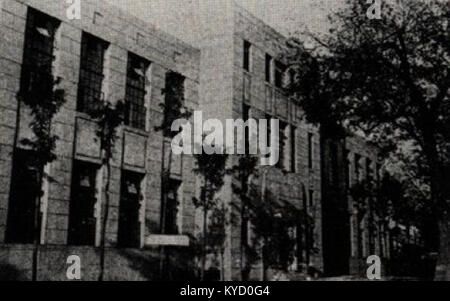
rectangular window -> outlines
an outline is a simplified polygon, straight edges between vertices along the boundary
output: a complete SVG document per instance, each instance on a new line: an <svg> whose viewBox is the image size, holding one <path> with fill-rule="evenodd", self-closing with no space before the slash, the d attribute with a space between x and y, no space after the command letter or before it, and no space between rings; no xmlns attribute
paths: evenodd
<svg viewBox="0 0 450 301"><path fill-rule="evenodd" d="M338 149L336 144L335 143L331 143L330 148L330 157L331 161L330 168L331 168L330 173L330 183L335 186L338 185L339 178L338 161Z"/></svg>
<svg viewBox="0 0 450 301"><path fill-rule="evenodd" d="M99 108L103 101L102 86L104 78L104 59L108 44L104 41L87 33L83 33L82 38L81 47L80 70L77 105L77 111L88 113L94 111Z"/></svg>
<svg viewBox="0 0 450 301"><path fill-rule="evenodd" d="M245 134L244 132L245 138L244 136L245 148L246 154L249 154L250 150L250 129L249 127L245 127ZM243 104L243 121L246 122L249 120L250 116L250 106Z"/></svg>
<svg viewBox="0 0 450 301"><path fill-rule="evenodd" d="M291 142L290 149L290 160L291 165L290 168L291 172L295 173L296 171L296 165L297 161L296 154L296 128L293 126L291 126L290 135L290 144Z"/></svg>
<svg viewBox="0 0 450 301"><path fill-rule="evenodd" d="M346 182L347 188L351 188L352 183L351 178L351 162L349 158L350 152L347 150L345 150L344 155L345 168L345 172Z"/></svg>
<svg viewBox="0 0 450 301"><path fill-rule="evenodd" d="M361 156L359 154L355 154L354 160L355 172L355 181L358 182L359 182L360 178L360 164Z"/></svg>
<svg viewBox="0 0 450 301"><path fill-rule="evenodd" d="M271 83L272 83L272 78L273 70L272 72L273 64L273 57L268 54L266 54L265 61L265 72L266 82Z"/></svg>
<svg viewBox="0 0 450 301"><path fill-rule="evenodd" d="M165 234L174 235L179 234L178 215L179 207L179 191L181 186L181 182L177 180L170 179L168 184L167 197L167 202L165 210Z"/></svg>
<svg viewBox="0 0 450 301"><path fill-rule="evenodd" d="M287 68L286 65L278 61L276 61L275 64L275 77L274 82L275 80L275 86L278 88L283 88L283 82L285 73Z"/></svg>
<svg viewBox="0 0 450 301"><path fill-rule="evenodd" d="M74 161L73 167L72 184L72 190L70 203L69 224L68 243L71 245L95 245L96 221L94 214L94 209L97 202L97 188L96 181L98 169L96 165L91 164L78 161Z"/></svg>
<svg viewBox="0 0 450 301"><path fill-rule="evenodd" d="M164 94L165 98L164 109L164 122L163 131L165 137L173 137L178 133L171 131L171 126L174 121L180 117L181 112L184 105L184 87L185 77L177 72L167 71L165 79L165 85Z"/></svg>
<svg viewBox="0 0 450 301"><path fill-rule="evenodd" d="M35 230L35 211L37 200L41 191L39 184L40 173L33 163L36 159L33 152L19 149L16 149L14 153L9 202L6 233L5 241L8 243L21 243L26 244L33 243Z"/></svg>
<svg viewBox="0 0 450 301"><path fill-rule="evenodd" d="M250 42L244 40L243 61L243 68L248 71L250 71L251 67L251 47L252 47Z"/></svg>
<svg viewBox="0 0 450 301"><path fill-rule="evenodd" d="M312 169L313 167L313 135L312 133L308 133L308 165L309 169Z"/></svg>
<svg viewBox="0 0 450 301"><path fill-rule="evenodd" d="M129 126L140 129L145 129L146 123L146 115L147 111L145 103L146 89L146 75L150 62L129 52L128 59L125 102L126 106L125 118L124 123Z"/></svg>
<svg viewBox="0 0 450 301"><path fill-rule="evenodd" d="M140 202L142 196L141 187L143 176L139 174L127 171L122 171L121 182L121 194L119 212L118 242L119 247L134 248L140 248L140 224L139 220Z"/></svg>
<svg viewBox="0 0 450 301"><path fill-rule="evenodd" d="M279 160L276 166L281 169L285 169L287 161L286 154L286 146L288 145L289 141L287 141L288 137L286 135L287 124L284 122L280 121L279 132L278 139L279 137Z"/></svg>
<svg viewBox="0 0 450 301"><path fill-rule="evenodd" d="M369 182L373 181L374 177L373 177L372 160L368 159L366 161L366 173L367 181Z"/></svg>
<svg viewBox="0 0 450 301"><path fill-rule="evenodd" d="M309 206L310 208L313 207L314 203L314 190L310 189L309 192Z"/></svg>
<svg viewBox="0 0 450 301"><path fill-rule="evenodd" d="M267 147L271 147L271 142L272 144L271 138L272 124L271 119L272 121L272 116L267 114L266 113L267 127L267 133L266 137L267 141Z"/></svg>
<svg viewBox="0 0 450 301"><path fill-rule="evenodd" d="M53 89L53 80L52 69L54 58L54 48L56 32L59 26L60 22L42 13L30 8L27 18L26 31L25 35L21 84L21 91L25 96L29 93L33 94L40 93L45 93L45 89Z"/></svg>

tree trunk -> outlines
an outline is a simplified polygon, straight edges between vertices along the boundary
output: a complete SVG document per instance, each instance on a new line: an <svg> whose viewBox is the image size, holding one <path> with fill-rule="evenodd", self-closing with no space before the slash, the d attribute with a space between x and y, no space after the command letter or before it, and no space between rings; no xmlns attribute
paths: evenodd
<svg viewBox="0 0 450 301"><path fill-rule="evenodd" d="M109 215L110 195L110 182L111 170L110 161L109 159L106 165L107 176L105 188L105 211L101 232L100 258L100 272L98 280L103 282L104 278L105 261L106 245L106 232L108 219Z"/></svg>
<svg viewBox="0 0 450 301"><path fill-rule="evenodd" d="M38 196L36 200L34 215L34 232L35 230L34 237L33 247L32 260L32 281L38 281L38 266L39 256L40 234L41 229L40 224L40 212L41 200L43 192L42 190L43 178L43 168L39 167L39 183L38 183L40 191Z"/></svg>
<svg viewBox="0 0 450 301"><path fill-rule="evenodd" d="M450 281L450 260L449 256L450 250L450 236L449 229L450 231L449 217L448 213L443 213L440 218L439 225L440 236L439 253L436 268L435 276L435 280L440 281Z"/></svg>
<svg viewBox="0 0 450 301"><path fill-rule="evenodd" d="M201 281L205 281L204 280L206 265L206 253L207 237L206 239L207 231L207 212L206 205L204 202L203 213L203 230L202 249L202 255L201 274Z"/></svg>
<svg viewBox="0 0 450 301"><path fill-rule="evenodd" d="M161 234L165 234L167 229L165 229L166 218L167 204L167 189L170 176L171 175L172 151L171 147L169 147L169 151L168 156L169 160L167 168L165 165L166 149L166 141L164 136L163 139L162 153L161 172L161 217L160 219L161 223L160 230ZM161 245L159 255L159 266L160 280L164 279L166 273L165 263L167 259L167 255L165 247Z"/></svg>
<svg viewBox="0 0 450 301"><path fill-rule="evenodd" d="M432 207L437 212L436 216L439 222L439 249L435 275L435 280L441 281L450 280L450 235L449 231L450 229L447 196L444 195L444 187L445 187L443 171L444 169L438 152L436 139L430 127L423 130L424 142L423 147L429 167L430 175L430 187Z"/></svg>

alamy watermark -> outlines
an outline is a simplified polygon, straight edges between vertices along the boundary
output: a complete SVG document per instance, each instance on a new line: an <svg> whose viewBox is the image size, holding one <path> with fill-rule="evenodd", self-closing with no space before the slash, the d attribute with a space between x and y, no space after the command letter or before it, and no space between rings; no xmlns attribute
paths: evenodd
<svg viewBox="0 0 450 301"><path fill-rule="evenodd" d="M246 154L255 155L261 155L261 159L260 164L273 166L277 164L279 160L280 138L279 123L279 119L261 119L257 121L256 119L249 119L246 121L239 119L235 120L231 119L225 119L225 127L221 120L215 119L211 119L203 120L203 113L200 111L195 111L193 115L193 125L187 119L177 119L172 123L171 130L175 132L179 132L173 139L171 143L172 152L176 155L184 154L188 155L205 153L209 155L216 154L242 155ZM248 133L247 140L243 138L246 132Z"/></svg>

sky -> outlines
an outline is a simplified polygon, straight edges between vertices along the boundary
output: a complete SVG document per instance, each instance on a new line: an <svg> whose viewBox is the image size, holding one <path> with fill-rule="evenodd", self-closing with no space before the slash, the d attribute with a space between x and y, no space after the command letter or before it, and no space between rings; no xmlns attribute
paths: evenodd
<svg viewBox="0 0 450 301"><path fill-rule="evenodd" d="M282 33L286 35L296 31L302 26L306 26L311 30L317 32L322 32L327 30L327 26L326 17L328 13L342 5L344 0L234 0L240 5L248 10ZM183 1L191 1L189 0L106 0L109 2L120 7L137 16L152 23L152 14L161 9L183 9ZM233 1L231 0L201 0L204 1Z"/></svg>

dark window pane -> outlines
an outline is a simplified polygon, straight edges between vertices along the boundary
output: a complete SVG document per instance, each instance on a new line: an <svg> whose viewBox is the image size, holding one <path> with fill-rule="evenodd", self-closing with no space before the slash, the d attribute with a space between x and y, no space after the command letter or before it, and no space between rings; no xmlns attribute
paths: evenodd
<svg viewBox="0 0 450 301"><path fill-rule="evenodd" d="M176 180L171 179L168 184L167 197L167 202L165 210L165 234L169 234L174 235L179 234L179 230L177 220L178 215L179 199L178 191L181 185L181 182Z"/></svg>
<svg viewBox="0 0 450 301"><path fill-rule="evenodd" d="M83 32L81 49L80 68L80 73L78 91L78 98L77 109L78 111L88 113L97 110L103 101L102 92L102 84L104 76L103 74L104 62L104 55L107 48L107 43L95 37Z"/></svg>
<svg viewBox="0 0 450 301"><path fill-rule="evenodd" d="M272 57L270 55L266 54L265 67L265 69L266 81L270 83L272 78Z"/></svg>
<svg viewBox="0 0 450 301"><path fill-rule="evenodd" d="M312 169L313 167L313 135L312 133L308 133L308 163L309 169Z"/></svg>
<svg viewBox="0 0 450 301"><path fill-rule="evenodd" d="M35 167L34 163L36 159L31 151L16 149L14 153L12 177L11 178L11 185L6 233L6 243L33 243L35 230L34 226L35 216L35 211L37 200L41 191L39 184L39 177L40 173Z"/></svg>
<svg viewBox="0 0 450 301"><path fill-rule="evenodd" d="M283 88L283 78L286 71L286 66L280 62L277 61L275 64L275 86L279 88Z"/></svg>
<svg viewBox="0 0 450 301"><path fill-rule="evenodd" d="M96 218L94 216L94 208L97 201L96 196L96 176L98 168L94 165L77 161L74 161L73 167L72 186L72 191L70 205L68 242L72 245L95 245Z"/></svg>
<svg viewBox="0 0 450 301"><path fill-rule="evenodd" d="M29 94L46 93L46 89L52 89L53 85L52 66L54 58L53 54L54 48L54 40L56 31L59 25L58 21L44 14L30 8L27 19L24 47L23 62L21 81L21 91L26 97Z"/></svg>
<svg viewBox="0 0 450 301"><path fill-rule="evenodd" d="M145 129L146 121L145 123L146 115L145 98L146 92L145 88L146 84L146 74L149 64L146 60L130 53L128 59L126 93L125 101L126 101L125 124L138 129Z"/></svg>
<svg viewBox="0 0 450 301"><path fill-rule="evenodd" d="M140 228L139 217L141 193L141 182L143 177L139 174L126 171L122 171L121 188L121 192L118 235L118 245L121 247L136 248L140 247Z"/></svg>
<svg viewBox="0 0 450 301"><path fill-rule="evenodd" d="M292 126L291 125L291 130L290 132L291 136L290 140L291 144L290 148L291 152L291 172L295 173L296 171L296 160L297 162L296 153L296 128Z"/></svg>
<svg viewBox="0 0 450 301"><path fill-rule="evenodd" d="M250 71L250 65L251 57L250 59L251 53L251 45L248 41L244 41L244 48L243 57L244 55L243 62L243 68L248 71Z"/></svg>

